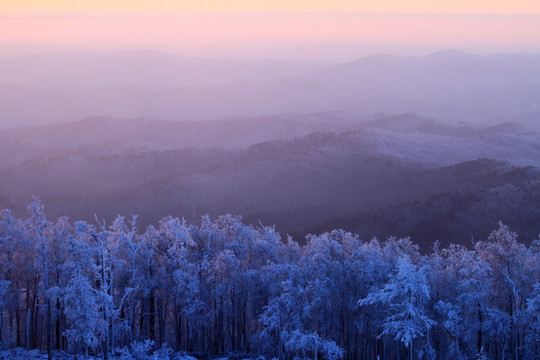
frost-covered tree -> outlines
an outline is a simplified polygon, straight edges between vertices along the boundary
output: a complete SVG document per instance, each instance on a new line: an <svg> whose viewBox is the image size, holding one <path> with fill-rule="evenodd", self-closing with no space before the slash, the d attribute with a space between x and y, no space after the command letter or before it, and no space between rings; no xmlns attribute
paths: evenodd
<svg viewBox="0 0 540 360"><path fill-rule="evenodd" d="M100 345L102 341L106 339L108 332L107 320L104 313L108 299L101 289L101 284L100 268L96 262L99 252L99 248L96 244L95 235L97 231L95 227L83 222L76 222L73 236L69 238L69 248L70 260L67 265L71 274L70 278L66 286L56 290L62 303L67 327L64 334L75 351L84 351L87 356L89 349L95 348Z"/></svg>
<svg viewBox="0 0 540 360"><path fill-rule="evenodd" d="M46 218L43 206L40 199L35 196L33 202L27 207L30 217L26 223L27 234L37 245L39 257L36 260L40 263L36 267L41 270L42 278L41 294L44 299L46 309L47 349L48 359L52 359L53 341L53 334L52 315L51 300L48 293L50 288L50 267L48 238L52 229L52 224Z"/></svg>
<svg viewBox="0 0 540 360"><path fill-rule="evenodd" d="M532 293L531 277L538 273L537 266L527 260L533 257L523 243L517 242L517 234L499 221L499 227L491 233L487 240L476 243L475 247L480 257L489 265L491 272L491 279L490 283L492 286L489 306L486 310L486 319L490 324L485 324L486 328L491 334L490 339L493 343L491 349L497 347L499 352L505 352L512 353L512 357L516 360L522 356L520 343L523 339L524 323L527 319L523 316L526 305L526 298ZM508 341L513 343L513 352L509 351ZM501 328L499 323L504 324L505 328Z"/></svg>
<svg viewBox="0 0 540 360"><path fill-rule="evenodd" d="M6 295L8 291L10 284L10 282L5 280L0 280L0 344L2 343L2 339L3 317L3 313L5 308L6 302Z"/></svg>
<svg viewBox="0 0 540 360"><path fill-rule="evenodd" d="M525 355L527 359L533 359L536 355L540 354L540 281L534 285L534 290L531 296L527 301L526 313L528 318L528 331L525 337L526 348Z"/></svg>
<svg viewBox="0 0 540 360"><path fill-rule="evenodd" d="M344 350L338 346L334 341L322 339L316 332L303 332L299 330L294 330L290 332L284 331L282 334L286 351L291 352L301 359L306 359L308 354L312 354L313 358L317 360L320 353L323 359L332 360L338 360L344 357Z"/></svg>
<svg viewBox="0 0 540 360"><path fill-rule="evenodd" d="M385 307L387 315L383 322L382 331L381 335L390 335L405 345L409 350L409 358L413 360L413 346L414 340L420 337L424 337L435 322L427 316L426 309L426 303L430 299L429 290L429 286L423 273L424 269L419 269L406 258L400 258L397 263L397 268L395 273L383 287L378 289L371 293L365 298L360 300L359 304L363 306L366 305L381 304Z"/></svg>
<svg viewBox="0 0 540 360"><path fill-rule="evenodd" d="M391 237L384 241L362 241L356 236L341 230L307 236L304 246L287 236L283 240L273 227L246 225L239 216L203 217L198 225L168 216L140 232L135 217L129 223L120 215L106 228L103 221L73 223L64 216L53 224L47 220L41 203L36 199L31 205L29 218L20 220L7 210L0 211L0 337L5 351L0 351L0 357L27 358L38 353L16 347L46 350L53 344L56 349L105 357L112 348L115 358L193 359L186 352L199 357L236 356L294 359L401 359L407 356L420 359L469 360L482 356L491 360L516 359L530 360L540 358L540 284L540 240L527 246L517 241L517 235L501 224L487 239L476 242L471 248L455 245L422 253L412 239Z"/></svg>
<svg viewBox="0 0 540 360"><path fill-rule="evenodd" d="M107 325L99 308L100 299L98 293L93 287L87 276L78 270L72 277L65 288L62 289L61 301L63 305L68 328L65 332L66 337L73 345L76 352L83 351L87 357L89 349L93 348L99 345L101 341L105 336L107 331Z"/></svg>
<svg viewBox="0 0 540 360"><path fill-rule="evenodd" d="M73 226L67 217L60 217L53 226L53 231L51 235L49 245L51 257L51 284L55 289L54 291L49 291L51 295L55 295L51 305L53 309L54 331L55 344L54 346L56 350L64 350L64 343L62 334L64 330L65 321L60 300L56 291L56 289L61 288L65 287L71 277L71 274L66 267L69 257L69 239L73 232Z"/></svg>

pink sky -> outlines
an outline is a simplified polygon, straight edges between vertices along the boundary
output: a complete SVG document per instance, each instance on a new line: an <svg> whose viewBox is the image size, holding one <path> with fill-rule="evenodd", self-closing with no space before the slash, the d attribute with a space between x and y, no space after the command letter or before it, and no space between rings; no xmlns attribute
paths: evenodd
<svg viewBox="0 0 540 360"><path fill-rule="evenodd" d="M210 11L186 12L140 12L130 14L114 12L53 12L4 11L0 15L0 54L23 49L35 49L55 51L63 49L101 51L145 48L168 51L191 56L218 56L248 58L269 58L331 60L350 60L360 56L383 52L410 54L423 53L451 48L480 53L515 51L539 52L540 48L540 14L478 14L466 13L458 14L442 13L438 14L329 12L263 11L214 12Z"/></svg>
<svg viewBox="0 0 540 360"><path fill-rule="evenodd" d="M271 0L195 0L78 0L3 0L0 4L0 12L78 12L82 13L97 12L141 12L145 13L154 12L215 12L255 11L264 12L272 11L295 12L324 12L389 13L430 13L447 14L451 13L470 14L525 14L540 13L540 3L536 0L386 0Z"/></svg>

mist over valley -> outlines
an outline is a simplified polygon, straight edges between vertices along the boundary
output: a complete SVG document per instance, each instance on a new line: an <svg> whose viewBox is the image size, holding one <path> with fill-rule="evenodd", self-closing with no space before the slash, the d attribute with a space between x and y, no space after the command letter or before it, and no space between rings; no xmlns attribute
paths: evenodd
<svg viewBox="0 0 540 360"><path fill-rule="evenodd" d="M540 2L528 0L496 1L401 0L367 1L334 0L126 1L0 0L0 359L49 360L482 360L540 360Z"/></svg>
<svg viewBox="0 0 540 360"><path fill-rule="evenodd" d="M435 242L470 244L470 238L485 238L500 219L520 232L523 241L530 243L538 234L540 135L530 116L487 126L453 124L432 119L415 113L361 116L345 112L316 113L234 118L211 121L171 121L98 117L62 124L0 130L1 168L0 205L22 216L32 195L38 195L46 205L50 216L92 220L95 214L111 221L118 215L138 214L140 227L153 224L170 213L196 223L203 215L240 214L247 223L275 224L277 230L301 242L307 234L323 232L328 228L341 228L359 234L367 240L374 236L384 238L391 235L411 236L426 250Z"/></svg>
<svg viewBox="0 0 540 360"><path fill-rule="evenodd" d="M2 111L2 127L10 127L70 122L93 116L109 116L115 118L136 118L195 121L244 116L271 116L284 113L304 113L342 111L363 115L378 113L394 114L416 112L432 118L453 122L489 123L492 118L539 113L540 54L522 54L472 55L452 50L421 56L376 55L345 63L290 62L282 61L245 61L226 59L189 58L153 51L137 51L118 53L112 55L54 54L29 55L0 60L0 107Z"/></svg>

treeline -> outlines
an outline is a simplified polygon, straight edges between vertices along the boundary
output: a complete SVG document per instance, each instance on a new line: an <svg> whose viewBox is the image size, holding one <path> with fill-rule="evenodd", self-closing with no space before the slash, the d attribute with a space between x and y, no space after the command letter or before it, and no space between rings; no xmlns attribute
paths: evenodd
<svg viewBox="0 0 540 360"><path fill-rule="evenodd" d="M199 358L230 354L284 358L343 359L540 359L540 241L536 240L528 247L516 241L517 235L502 224L486 240L477 242L470 248L454 244L441 250L436 242L431 253L421 254L417 245L407 238L364 241L342 229L307 238L305 247L289 238L282 239L272 227L244 225L239 217L227 215L213 219L203 217L200 225L189 224L177 218L168 217L142 231L137 228L135 220L118 217L110 226L96 218L96 223L70 222L65 216L54 222L47 220L40 200L36 199L28 206L29 216L25 219L15 218L9 210L0 211L0 343L5 348L20 347L30 349L59 350L80 354L94 354L110 360L118 350L138 341L152 340L158 348L166 344L177 351L185 351Z"/></svg>
<svg viewBox="0 0 540 360"><path fill-rule="evenodd" d="M475 239L486 239L499 220L513 229L519 229L519 235L523 242L528 243L539 235L540 229L540 181L519 182L483 189L471 189L434 195L420 200L411 201L370 212L365 212L351 218L343 218L325 222L310 230L311 233L317 233L336 228L345 228L363 238L382 237L386 234L393 234L397 236L411 236L420 247L421 252L428 252L433 244L433 239L438 239L443 247L453 243L469 245L471 236Z"/></svg>

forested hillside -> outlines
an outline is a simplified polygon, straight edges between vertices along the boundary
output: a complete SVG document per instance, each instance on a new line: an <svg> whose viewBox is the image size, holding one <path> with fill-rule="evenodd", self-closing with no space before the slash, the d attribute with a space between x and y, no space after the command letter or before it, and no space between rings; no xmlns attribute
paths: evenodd
<svg viewBox="0 0 540 360"><path fill-rule="evenodd" d="M204 217L197 225L169 216L144 229L137 227L136 219L118 218L109 225L97 218L92 222L71 222L66 216L54 221L47 220L41 200L35 199L28 207L28 217L18 219L8 210L0 211L0 344L7 349L18 347L27 349L59 350L72 354L87 354L105 358L138 359L170 359L174 350L179 356L248 358L395 359L539 359L540 352L540 240L535 240L528 246L517 241L517 235L501 223L486 239L475 239L471 246L452 245L442 248L436 243L430 252L421 254L417 245L410 238L362 239L341 229L307 237L303 246L289 237L284 239L271 227L244 224L240 217L225 215L214 218ZM20 349L0 351L6 358L32 355Z"/></svg>
<svg viewBox="0 0 540 360"><path fill-rule="evenodd" d="M440 240L445 246L452 242L468 244L471 238L485 238L500 219L518 232L524 243L530 243L540 232L536 211L540 196L540 136L533 121L506 121L495 126L479 127L444 123L415 114L380 115L364 118L341 112L278 115L270 117L227 119L204 123L94 118L72 123L0 131L0 208L10 208L16 216L22 216L33 195L39 196L48 205L50 217L56 218L65 215L73 219L91 221L95 212L110 222L119 214L139 214L139 225L145 227L172 213L194 223L204 215L241 214L248 223L275 224L278 232L291 234L301 242L307 234L340 227L363 236L413 235L423 250L429 250L434 240ZM497 196L501 201L488 200L486 194Z"/></svg>

